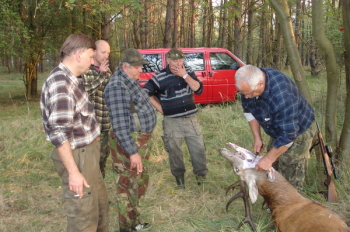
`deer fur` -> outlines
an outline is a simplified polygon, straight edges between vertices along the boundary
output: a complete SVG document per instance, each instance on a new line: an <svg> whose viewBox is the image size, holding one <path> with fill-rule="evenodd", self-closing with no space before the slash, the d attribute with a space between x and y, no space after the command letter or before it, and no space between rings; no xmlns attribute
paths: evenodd
<svg viewBox="0 0 350 232"><path fill-rule="evenodd" d="M248 183L249 193L257 191L264 199L271 211L275 226L277 232L329 232L333 231L342 232L346 232L350 231L345 223L338 214L328 208L301 196L295 188L283 177L277 172L275 174L275 178L274 182L267 181L266 173L262 171L258 171L254 169L246 169L242 171L243 180ZM250 191L251 187L256 188L256 190ZM255 186L250 183L255 182Z"/></svg>
<svg viewBox="0 0 350 232"><path fill-rule="evenodd" d="M235 173L248 185L249 191L249 196L253 204L255 203L259 194L263 197L268 206L271 211L276 231L277 232L349 232L350 230L347 225L342 219L342 216L326 207L303 197L283 176L276 171L274 181L272 182L268 180L266 171L259 171L252 168L246 169L242 169L242 160L237 158L235 154L225 149L221 149L220 152L232 165Z"/></svg>

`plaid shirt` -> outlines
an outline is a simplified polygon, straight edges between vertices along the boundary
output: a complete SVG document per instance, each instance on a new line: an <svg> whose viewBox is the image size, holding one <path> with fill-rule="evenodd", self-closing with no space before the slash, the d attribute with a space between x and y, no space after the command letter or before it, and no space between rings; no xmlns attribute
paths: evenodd
<svg viewBox="0 0 350 232"><path fill-rule="evenodd" d="M242 104L245 113L251 113L259 123L266 133L267 134L275 139L273 146L277 148L294 141L296 137L305 131L311 125L315 118L314 109L299 91L295 83L288 77L276 70L269 68L260 68L266 75L265 91L258 98L245 98L242 94Z"/></svg>
<svg viewBox="0 0 350 232"><path fill-rule="evenodd" d="M166 68L155 74L152 77L146 84L144 87L150 96L156 95L160 100L161 105L165 116L176 118L177 117L187 117L197 113L198 111L194 103L193 90L189 86L183 78L175 75L170 71L169 66L166 67ZM187 73L195 80L199 82L200 86L198 90L194 92L194 93L198 95L202 93L203 89L203 85L201 81L199 81L194 72L190 68L186 67Z"/></svg>
<svg viewBox="0 0 350 232"><path fill-rule="evenodd" d="M138 150L134 140L130 133L139 131L138 130L131 111L130 100L132 100L141 125L141 131L147 133L151 133L155 127L156 123L156 114L155 110L152 106L149 98L147 94L140 86L138 82L131 79L119 68L112 76L105 89L105 99L111 119L114 132L120 145L124 151L130 155L132 155L138 152Z"/></svg>
<svg viewBox="0 0 350 232"><path fill-rule="evenodd" d="M93 106L89 101L89 97L83 86L83 80L74 76L64 64L60 63L49 75L43 85L40 104L44 128L46 133L46 139L52 143L56 147L60 147L65 141L69 140L72 149L83 147L89 144L100 135L100 127L96 119Z"/></svg>
<svg viewBox="0 0 350 232"><path fill-rule="evenodd" d="M101 131L109 131L111 125L107 107L104 98L104 90L112 74L109 68L107 72L102 72L98 71L99 67L97 66L91 65L88 72L82 76L84 81L84 85L85 89L91 97L91 101L94 105L95 114L98 121L101 127Z"/></svg>

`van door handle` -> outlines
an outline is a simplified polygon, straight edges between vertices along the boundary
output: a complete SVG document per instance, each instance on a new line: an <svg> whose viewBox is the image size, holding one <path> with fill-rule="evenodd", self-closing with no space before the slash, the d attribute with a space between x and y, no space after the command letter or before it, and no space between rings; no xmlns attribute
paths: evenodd
<svg viewBox="0 0 350 232"><path fill-rule="evenodd" d="M213 77L213 72L209 72L209 77Z"/></svg>
<svg viewBox="0 0 350 232"><path fill-rule="evenodd" d="M206 77L206 72L202 72L202 77Z"/></svg>

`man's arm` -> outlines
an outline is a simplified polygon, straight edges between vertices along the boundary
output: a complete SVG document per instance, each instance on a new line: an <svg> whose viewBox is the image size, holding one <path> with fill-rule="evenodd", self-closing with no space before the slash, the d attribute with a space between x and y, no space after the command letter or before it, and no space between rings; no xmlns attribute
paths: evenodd
<svg viewBox="0 0 350 232"><path fill-rule="evenodd" d="M263 142L261 137L260 126L259 122L255 119L253 119L248 122L252 132L254 139L254 153L261 153L262 151L263 146Z"/></svg>
<svg viewBox="0 0 350 232"><path fill-rule="evenodd" d="M129 91L116 83L112 83L110 82L107 86L105 90L105 99L111 120L114 133L118 140L118 142L122 149L130 156L137 153L138 149L133 138L130 133L131 129L130 128L130 120L131 120L130 116L131 112L130 105L130 96Z"/></svg>
<svg viewBox="0 0 350 232"><path fill-rule="evenodd" d="M83 197L83 186L87 187L88 188L90 187L88 183L86 181L84 177L80 172L73 158L73 156L69 141L65 141L61 146L57 147L58 154L69 175L68 180L69 189L79 195L79 199Z"/></svg>
<svg viewBox="0 0 350 232"><path fill-rule="evenodd" d="M89 72L83 75L82 75L84 82L84 87L86 91L87 91L89 95L93 94L111 75L111 71L107 68L106 70L101 68L99 72L96 69L95 71L95 67L90 67Z"/></svg>
<svg viewBox="0 0 350 232"><path fill-rule="evenodd" d="M152 96L150 96L150 100L153 107L159 112L163 115L164 115L164 113L162 109L161 104Z"/></svg>
<svg viewBox="0 0 350 232"><path fill-rule="evenodd" d="M255 169L260 170L266 171L270 169L271 168L273 163L284 153L290 148L286 146L282 146L278 148L272 147L274 148L270 149L268 153L260 159L258 163L256 164Z"/></svg>
<svg viewBox="0 0 350 232"><path fill-rule="evenodd" d="M185 66L183 66L179 68L170 68L171 72L177 76L184 78L184 79L189 86L194 92L198 91L201 86L198 80L193 79L192 76L191 76L188 74L186 69Z"/></svg>

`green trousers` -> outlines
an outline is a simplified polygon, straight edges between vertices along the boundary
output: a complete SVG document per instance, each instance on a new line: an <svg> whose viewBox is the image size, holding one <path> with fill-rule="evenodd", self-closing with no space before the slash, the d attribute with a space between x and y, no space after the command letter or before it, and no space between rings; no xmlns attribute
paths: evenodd
<svg viewBox="0 0 350 232"><path fill-rule="evenodd" d="M136 169L130 169L130 159L128 154L121 148L116 139L111 139L111 156L113 160L113 165L116 187L117 205L119 217L119 224L120 232L127 232L134 231L136 225L140 223L139 199L145 194L149 181L148 167L149 161L149 154L150 146L149 142L151 137L151 133L132 133L138 147L138 152L142 159L143 169L142 173L138 174L137 173Z"/></svg>
<svg viewBox="0 0 350 232"><path fill-rule="evenodd" d="M273 165L274 168L288 181L300 192L302 192L304 187L303 186L305 178L308 162L310 155L309 151L312 145L312 142L316 132L315 127L315 123L312 123L310 127L304 132L297 137L293 142L292 146L283 154L277 159ZM272 137L267 148L270 149L274 140Z"/></svg>
<svg viewBox="0 0 350 232"><path fill-rule="evenodd" d="M107 192L103 178L99 168L100 150L100 142L93 142L93 143L84 147L75 149L72 151L74 160L79 170L90 186L90 188L84 188L84 196L80 199L76 197L74 192L70 191L68 183L69 177L67 170L60 159L56 148L53 149L51 157L53 160L56 170L61 178L63 194L65 198L66 202L67 228L67 232L89 232L93 231L104 232L108 232L109 220L109 208Z"/></svg>

